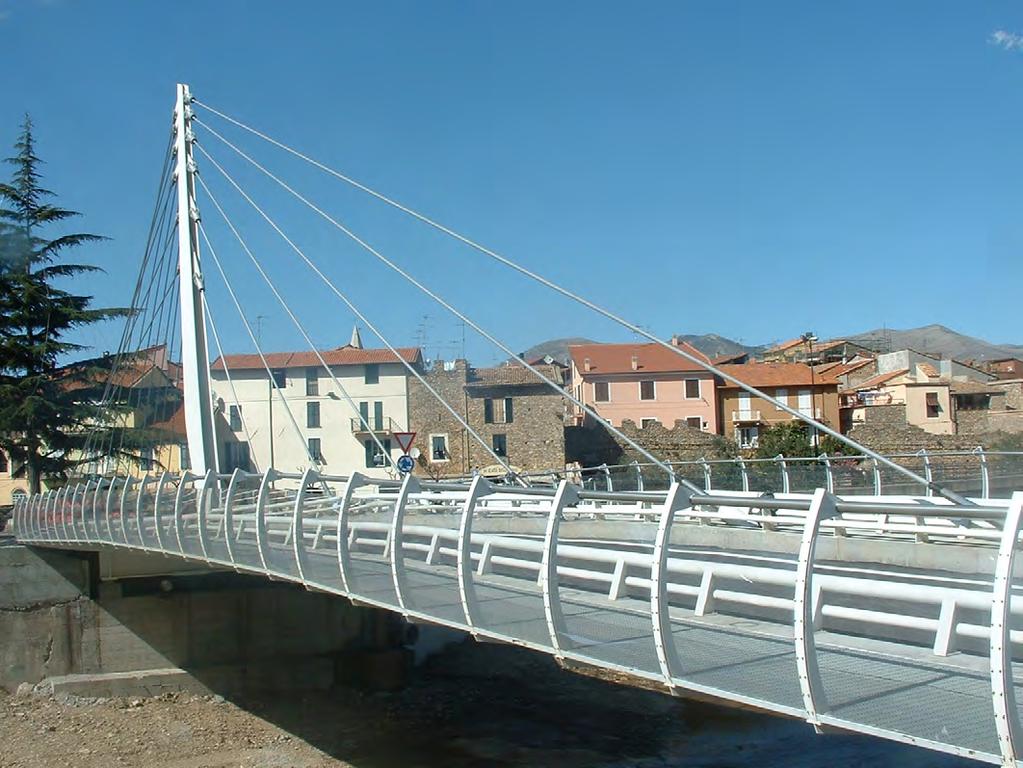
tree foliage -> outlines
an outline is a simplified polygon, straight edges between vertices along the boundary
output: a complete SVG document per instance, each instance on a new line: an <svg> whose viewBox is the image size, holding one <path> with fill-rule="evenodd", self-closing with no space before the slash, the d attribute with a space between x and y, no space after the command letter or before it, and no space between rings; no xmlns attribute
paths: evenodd
<svg viewBox="0 0 1023 768"><path fill-rule="evenodd" d="M780 454L786 457L813 457L825 453L829 455L850 455L855 452L844 443L828 435L821 434L816 448L811 440L808 426L800 421L791 421L776 424L761 430L758 437L758 446L755 453L756 458L772 458Z"/></svg>
<svg viewBox="0 0 1023 768"><path fill-rule="evenodd" d="M13 156L5 161L15 168L9 183L0 183L0 410L0 446L27 477L31 492L39 492L42 477L64 476L80 457L88 431L95 428L95 403L100 400L111 362L104 358L63 368L57 366L60 357L83 349L68 339L71 332L78 328L126 314L126 310L93 308L91 296L77 294L65 287L76 277L98 271L98 267L64 260L68 251L105 239L90 233L65 233L50 237L52 229L79 214L51 203L55 194L42 186L41 161L36 154L32 122L27 116Z"/></svg>

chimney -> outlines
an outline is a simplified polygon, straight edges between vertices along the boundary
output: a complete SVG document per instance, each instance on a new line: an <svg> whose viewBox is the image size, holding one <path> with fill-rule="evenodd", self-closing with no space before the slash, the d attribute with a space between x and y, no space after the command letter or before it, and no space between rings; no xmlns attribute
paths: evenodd
<svg viewBox="0 0 1023 768"><path fill-rule="evenodd" d="M674 346L681 346L682 341L677 334L673 334L671 338L671 344Z"/></svg>
<svg viewBox="0 0 1023 768"><path fill-rule="evenodd" d="M638 370L639 364L638 355L633 354L631 357L631 366L634 371Z"/></svg>
<svg viewBox="0 0 1023 768"><path fill-rule="evenodd" d="M584 371L588 372L592 369L590 357L585 357L583 363Z"/></svg>

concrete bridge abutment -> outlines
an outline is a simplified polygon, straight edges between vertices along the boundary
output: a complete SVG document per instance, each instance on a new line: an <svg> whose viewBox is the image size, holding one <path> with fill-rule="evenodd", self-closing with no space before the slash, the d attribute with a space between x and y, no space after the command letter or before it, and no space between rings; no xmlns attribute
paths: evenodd
<svg viewBox="0 0 1023 768"><path fill-rule="evenodd" d="M340 683L378 689L400 688L406 679L413 654L404 646L408 630L399 616L383 610L354 605L336 596L309 592L297 586L229 572L184 573L101 581L99 553L66 552L9 545L0 547L0 687L13 691L25 683L79 696L138 696L183 690L229 694L256 691L323 689Z"/></svg>

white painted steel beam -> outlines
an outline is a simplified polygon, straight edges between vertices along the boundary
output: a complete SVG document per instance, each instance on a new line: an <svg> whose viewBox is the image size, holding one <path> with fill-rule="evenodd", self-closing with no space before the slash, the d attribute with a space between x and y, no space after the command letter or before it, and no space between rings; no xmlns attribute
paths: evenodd
<svg viewBox="0 0 1023 768"><path fill-rule="evenodd" d="M1013 584L1013 566L1017 553L1021 524L1023 520L1023 491L1014 494L1005 518L1003 533L996 560L992 597L990 643L990 673L995 722L1002 759L1005 766L1015 766L1023 753L1023 730L1020 723L1016 699L1012 662L1010 595Z"/></svg>

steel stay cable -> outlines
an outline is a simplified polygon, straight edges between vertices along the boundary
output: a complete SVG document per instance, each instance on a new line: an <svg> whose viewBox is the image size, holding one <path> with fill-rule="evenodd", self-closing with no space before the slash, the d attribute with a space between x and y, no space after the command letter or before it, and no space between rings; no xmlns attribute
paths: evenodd
<svg viewBox="0 0 1023 768"><path fill-rule="evenodd" d="M412 365L406 361L368 318L348 299L283 231L209 154L199 143L194 145L249 203L275 230L313 271L385 345L395 356L449 413L460 423L507 472L509 476L515 477L520 484L525 484L510 467L486 442L436 391Z"/></svg>
<svg viewBox="0 0 1023 768"><path fill-rule="evenodd" d="M199 231L230 296L246 330L269 377L272 388L276 393L285 409L295 433L303 446L303 450L313 466L319 466L318 462L311 454L305 437L300 429L288 402L278 385L264 354L255 336L217 255L203 228L199 226ZM268 471L275 469L269 466Z"/></svg>
<svg viewBox="0 0 1023 768"><path fill-rule="evenodd" d="M253 264L273 293L316 357L347 403L360 420L360 424L365 428L380 451L395 470L398 471L396 462L384 446L377 434L370 426L368 416L364 416L347 391L337 378L300 322L237 230L216 198L200 176L196 176L196 179L224 220ZM201 221L198 227L202 228ZM226 367L226 358L223 359Z"/></svg>
<svg viewBox="0 0 1023 768"><path fill-rule="evenodd" d="M593 418L601 418L595 411L542 373L534 366L516 354L513 350L391 260L344 225L294 189L198 118L193 119L263 173L342 232L357 244L473 329L508 355L517 364L529 371L560 396L580 408ZM675 476L669 464L661 461L635 441L630 438L612 424L606 424L608 429L647 459L658 466L670 477ZM690 486L690 490L700 490L695 486ZM686 485L690 485L688 481L682 480Z"/></svg>
<svg viewBox="0 0 1023 768"><path fill-rule="evenodd" d="M734 384L753 395L759 397L792 416L849 446L866 454L899 473L931 489L955 503L969 505L968 500L934 482L930 481L874 452L853 440L750 385L674 345L660 339L639 326L521 265L475 241L335 170L204 103L195 98L196 104L310 164L455 239L475 250L564 296L584 306L677 355Z"/></svg>
<svg viewBox="0 0 1023 768"><path fill-rule="evenodd" d="M203 302L203 306L206 318L208 323L220 358L224 363L224 368L229 389L230 389L234 404L238 407L241 414L241 404L228 367L226 362L226 358L221 343L219 334L212 314L209 308L208 302ZM241 420L243 435L244 433L248 445L251 446L253 442L244 417ZM250 460L258 472L258 465L252 457L250 452Z"/></svg>

